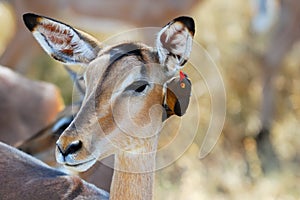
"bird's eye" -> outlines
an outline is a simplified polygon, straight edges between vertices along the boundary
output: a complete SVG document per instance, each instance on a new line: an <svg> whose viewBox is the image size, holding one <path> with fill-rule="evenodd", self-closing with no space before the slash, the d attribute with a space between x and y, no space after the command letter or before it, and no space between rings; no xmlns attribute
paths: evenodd
<svg viewBox="0 0 300 200"><path fill-rule="evenodd" d="M126 88L126 91L134 91L136 93L141 93L143 92L148 88L149 84L147 81L137 81L133 83Z"/></svg>

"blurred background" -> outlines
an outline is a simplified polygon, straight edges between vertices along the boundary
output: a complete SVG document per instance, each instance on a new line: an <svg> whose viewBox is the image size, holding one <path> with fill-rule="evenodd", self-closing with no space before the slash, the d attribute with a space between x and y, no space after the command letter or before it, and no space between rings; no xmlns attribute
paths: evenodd
<svg viewBox="0 0 300 200"><path fill-rule="evenodd" d="M154 1L140 0L110 1L98 0L58 0L50 1L28 0L1 0L0 5L0 65L6 66L28 78L52 83L59 88L65 105L69 105L72 101L73 84L67 72L62 66L48 57L37 44L23 25L22 14L26 12L33 12L61 20L95 35L100 41L120 32L137 27L162 26L172 19L180 15L188 15L194 17L196 24L195 41L203 46L217 65L220 71L225 84L227 113L223 131L213 151L203 159L199 159L199 150L202 144L203 132L207 128L210 117L210 99L207 93L197 97L201 108L201 120L197 136L186 152L173 164L156 172L155 199L192 199L282 199L291 200L300 198L300 172L299 168L300 160L299 120L300 114L300 48L300 0L233 0L229 1L215 0L158 0Z"/></svg>

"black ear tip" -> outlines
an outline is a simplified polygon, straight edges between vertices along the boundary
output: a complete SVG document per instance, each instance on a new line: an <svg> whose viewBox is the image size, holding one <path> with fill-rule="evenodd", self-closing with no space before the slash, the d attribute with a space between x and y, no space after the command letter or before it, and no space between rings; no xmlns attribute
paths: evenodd
<svg viewBox="0 0 300 200"><path fill-rule="evenodd" d="M27 28L31 31L33 31L37 24L38 24L38 19L41 17L35 14L29 13L27 13L23 15L23 20Z"/></svg>
<svg viewBox="0 0 300 200"><path fill-rule="evenodd" d="M174 22L180 22L184 24L189 30L192 34L193 36L195 32L195 23L193 18L188 16L181 16L176 18L175 17Z"/></svg>

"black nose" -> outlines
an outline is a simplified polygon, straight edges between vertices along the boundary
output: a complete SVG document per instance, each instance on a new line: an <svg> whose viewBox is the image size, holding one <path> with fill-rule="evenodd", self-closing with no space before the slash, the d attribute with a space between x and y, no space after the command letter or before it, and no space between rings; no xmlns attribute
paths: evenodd
<svg viewBox="0 0 300 200"><path fill-rule="evenodd" d="M79 140L75 140L77 141L74 141L64 147L63 146L61 143L57 142L56 144L59 151L64 157L70 154L73 154L80 150L82 147L82 142Z"/></svg>

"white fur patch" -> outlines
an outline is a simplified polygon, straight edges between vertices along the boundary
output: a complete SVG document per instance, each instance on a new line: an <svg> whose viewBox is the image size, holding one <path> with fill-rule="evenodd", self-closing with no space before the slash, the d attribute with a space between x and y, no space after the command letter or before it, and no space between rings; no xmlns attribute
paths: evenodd
<svg viewBox="0 0 300 200"><path fill-rule="evenodd" d="M159 32L156 40L156 44L159 57L160 63L166 65L169 71L173 72L178 71L189 57L191 52L193 36L192 36L187 27L186 28L182 22L176 22L166 26Z"/></svg>
<svg viewBox="0 0 300 200"><path fill-rule="evenodd" d="M67 64L87 64L97 56L98 51L95 47L97 43L96 40L94 40L86 34L80 32L62 23L45 18L41 18L39 22L40 22L33 31L33 35L47 53L56 59Z"/></svg>

